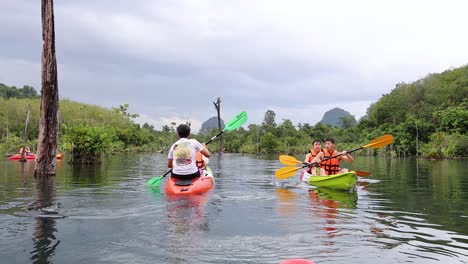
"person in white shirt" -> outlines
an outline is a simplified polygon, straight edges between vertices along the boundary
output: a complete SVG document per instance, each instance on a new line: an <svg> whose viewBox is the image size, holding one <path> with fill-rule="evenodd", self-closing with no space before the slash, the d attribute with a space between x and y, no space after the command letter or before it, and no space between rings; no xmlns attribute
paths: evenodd
<svg viewBox="0 0 468 264"><path fill-rule="evenodd" d="M171 147L169 151L168 158L168 168L172 168L171 177L179 179L191 179L196 178L200 176L200 171L197 166L196 159L196 152L200 151L202 155L208 158L211 154L204 143L202 144L195 139L189 139L190 133L190 128L187 124L182 124L177 127L177 131L179 138Z"/></svg>

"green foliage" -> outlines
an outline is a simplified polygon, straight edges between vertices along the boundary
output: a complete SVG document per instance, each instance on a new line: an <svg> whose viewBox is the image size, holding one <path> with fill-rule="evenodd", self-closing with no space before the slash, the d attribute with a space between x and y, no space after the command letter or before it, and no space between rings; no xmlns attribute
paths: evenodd
<svg viewBox="0 0 468 264"><path fill-rule="evenodd" d="M433 140L448 140L451 136L443 137L436 131L441 131L448 135L454 134L466 135L468 127L468 94L468 65L456 69L452 69L439 74L431 74L422 79L410 84L400 83L389 94L383 95L381 99L369 107L366 116L360 120L358 127L362 129L363 134L370 133L374 130L383 133L392 133L395 137L394 151L399 155L416 155L416 141L425 146L421 149L421 154L437 157L467 156L468 152L462 153L458 150L453 153L447 143L437 143Z"/></svg>
<svg viewBox="0 0 468 264"><path fill-rule="evenodd" d="M39 96L37 92L33 87L29 86L23 86L23 88L18 88L14 86L10 87L2 83L0 83L0 97L3 98L7 99L14 98L20 99L25 98L38 98Z"/></svg>
<svg viewBox="0 0 468 264"><path fill-rule="evenodd" d="M29 123L29 127L28 140L38 139L39 108L40 103L39 99L18 99L14 98L8 99L0 98L0 143L3 143L8 138L12 136L16 136L22 138L24 137L25 122L27 114L28 106L31 105L31 114Z"/></svg>
<svg viewBox="0 0 468 264"><path fill-rule="evenodd" d="M468 131L468 100L466 97L461 104L457 106L450 106L444 109L443 108L433 113L433 116L439 124L439 130L446 131L446 132L450 131L459 133L463 133Z"/></svg>
<svg viewBox="0 0 468 264"><path fill-rule="evenodd" d="M260 140L260 145L261 153L263 154L276 153L278 152L277 148L279 145L279 143L277 139L271 132L267 132Z"/></svg>
<svg viewBox="0 0 468 264"><path fill-rule="evenodd" d="M276 115L274 111L272 110L267 110L265 114L264 119L263 125L269 127L276 127L276 123L275 120Z"/></svg>
<svg viewBox="0 0 468 264"><path fill-rule="evenodd" d="M0 145L0 149L1 153L5 153L9 155L13 155L19 152L19 149L23 142L20 138L14 135L7 138L4 138Z"/></svg>
<svg viewBox="0 0 468 264"><path fill-rule="evenodd" d="M129 105L127 104L123 104L125 105L121 105L117 108L113 108L113 111L118 114L119 114L125 118L130 119L131 119L139 117L139 114L130 114L128 111Z"/></svg>
<svg viewBox="0 0 468 264"><path fill-rule="evenodd" d="M348 116L340 117L339 120L339 127L344 128L342 129L347 129L353 127L357 125L357 122L354 116L350 115Z"/></svg>
<svg viewBox="0 0 468 264"><path fill-rule="evenodd" d="M291 120L283 120L281 124L276 123L275 111L267 110L262 124L250 124L247 129L242 128L224 133L224 151L257 154L306 153L314 139L324 140L329 137L335 137L338 150L352 149L366 144L371 140L387 133L394 135L394 143L386 148L376 149L367 149L360 152L375 155L405 156L418 154L436 158L445 158L468 156L468 65L438 74L432 74L410 84L400 83L388 94L383 95L380 99L369 107L365 116L355 125L353 116L341 117L341 128L319 123L313 125L306 123L294 125ZM128 113L128 103L110 110L97 106L84 104L67 100L60 100L60 148L73 152L77 160L83 159L98 160L102 153L118 151L166 151L177 139L174 121L169 125L165 124L161 131L154 130L154 126L147 124L140 126L132 120L139 115ZM40 102L34 90L29 86L19 89L0 84L0 150L4 153L16 152L22 143L27 107L31 104L32 112L28 138L29 146L37 144ZM190 135L202 142L206 142L219 131L213 129L209 134ZM219 141L216 140L208 147L212 150L219 150Z"/></svg>
<svg viewBox="0 0 468 264"><path fill-rule="evenodd" d="M436 132L430 136L430 141L422 147L422 154L427 157L432 158L440 159L441 158L452 158L457 156L466 155L468 152L468 136L459 134L458 133L449 135L443 132Z"/></svg>
<svg viewBox="0 0 468 264"><path fill-rule="evenodd" d="M68 129L63 137L63 149L69 153L71 158L71 163L95 163L100 162L101 154L114 148L118 148L119 144L115 142L117 138L115 130L111 127L102 126L96 127L86 126L75 126Z"/></svg>

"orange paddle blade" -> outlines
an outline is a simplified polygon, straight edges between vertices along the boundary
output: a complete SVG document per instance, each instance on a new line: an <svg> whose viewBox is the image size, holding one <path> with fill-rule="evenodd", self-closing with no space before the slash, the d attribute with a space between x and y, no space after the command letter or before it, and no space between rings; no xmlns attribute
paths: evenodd
<svg viewBox="0 0 468 264"><path fill-rule="evenodd" d="M276 178L281 180L284 179L294 176L299 169L301 169L301 167L284 167L275 171L275 174Z"/></svg>
<svg viewBox="0 0 468 264"><path fill-rule="evenodd" d="M295 158L295 157L287 155L280 155L279 158L280 162L283 164L292 166L300 164L302 164L303 163Z"/></svg>
<svg viewBox="0 0 468 264"><path fill-rule="evenodd" d="M364 146L363 147L363 148L367 147L378 148L385 146L392 143L394 138L393 137L391 134L386 134L373 140L368 144Z"/></svg>

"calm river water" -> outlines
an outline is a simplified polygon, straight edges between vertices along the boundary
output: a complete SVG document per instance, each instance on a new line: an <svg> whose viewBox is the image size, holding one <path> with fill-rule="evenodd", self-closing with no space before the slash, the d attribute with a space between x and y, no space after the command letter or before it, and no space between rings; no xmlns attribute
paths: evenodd
<svg viewBox="0 0 468 264"><path fill-rule="evenodd" d="M354 193L312 190L298 184L299 174L282 182L275 180L274 171L282 166L275 156L271 160L252 156L228 154L221 157L213 156L209 164L215 173L216 188L207 195L169 201L162 191L153 190L145 186L147 180L166 171L166 156L161 154L113 155L100 166L71 166L62 160L57 162L57 176L48 183L36 182L33 176L34 160L24 164L6 159L0 162L0 263L277 263L288 258L306 258L319 263L468 263L468 160L434 161L410 159L392 159L357 157L350 168L372 172L371 177L362 179ZM50 214L27 209L37 204L50 205L46 209L59 214Z"/></svg>

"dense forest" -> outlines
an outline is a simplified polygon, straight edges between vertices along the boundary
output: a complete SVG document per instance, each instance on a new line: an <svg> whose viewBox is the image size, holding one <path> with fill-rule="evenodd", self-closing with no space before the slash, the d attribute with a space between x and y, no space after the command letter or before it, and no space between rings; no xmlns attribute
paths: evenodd
<svg viewBox="0 0 468 264"><path fill-rule="evenodd" d="M333 137L337 140L337 148L341 150L354 148L366 144L372 139L387 133L394 135L396 141L385 149L369 149L364 153L376 155L405 156L421 156L433 158L448 158L468 156L468 65L436 74L431 74L410 84L400 83L389 93L384 95L375 103L369 106L366 115L359 120L357 124L345 118L340 127L334 127L320 123L313 125L306 123L293 124L291 120L284 120L277 124L275 111L267 110L262 124L252 124L224 134L224 142L225 152L249 153L254 154L302 153L308 152L312 140ZM148 124L140 125L135 123L133 119L139 115L128 113L128 105L123 105L110 109L63 99L60 103L60 150L74 154L72 158L79 159L83 156L99 157L104 153L110 153L122 151L145 151L158 152L165 151L176 139L175 131L176 123L164 125L161 131ZM22 88L10 87L0 83L0 153L13 154L17 152L23 139L26 112L29 104L33 108L28 138L33 153L37 144L39 109L39 96L33 87L27 86ZM218 131L213 129L209 135L192 135L199 140L205 142ZM212 151L218 149L216 141L209 147ZM232 117L224 117L228 120Z"/></svg>

